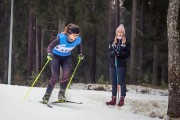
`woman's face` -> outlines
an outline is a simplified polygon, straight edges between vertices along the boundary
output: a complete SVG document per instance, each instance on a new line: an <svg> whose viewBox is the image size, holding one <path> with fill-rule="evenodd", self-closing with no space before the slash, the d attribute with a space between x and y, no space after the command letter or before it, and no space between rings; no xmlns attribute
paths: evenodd
<svg viewBox="0 0 180 120"><path fill-rule="evenodd" d="M124 35L124 33L120 30L119 30L116 35L117 35L117 39L122 39Z"/></svg>
<svg viewBox="0 0 180 120"><path fill-rule="evenodd" d="M73 41L80 35L78 34L69 34L69 38Z"/></svg>

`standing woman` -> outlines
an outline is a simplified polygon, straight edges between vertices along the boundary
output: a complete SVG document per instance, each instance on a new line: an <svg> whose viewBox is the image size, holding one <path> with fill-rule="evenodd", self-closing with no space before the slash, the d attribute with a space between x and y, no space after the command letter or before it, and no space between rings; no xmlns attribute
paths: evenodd
<svg viewBox="0 0 180 120"><path fill-rule="evenodd" d="M119 107L124 105L124 101L126 94L126 82L125 80L127 68L127 59L130 55L130 44L127 40L126 36L125 35L125 29L123 24L121 24L116 30L116 34L114 40L110 41L109 45L110 61L110 73L112 80L112 100L108 102L106 102L106 105L116 105L117 91L117 86L119 83L121 90L121 95L119 103L117 104Z"/></svg>
<svg viewBox="0 0 180 120"><path fill-rule="evenodd" d="M77 45L78 49L78 59L83 59L84 57L82 54L82 46L81 42L80 31L79 26L78 26L74 24L70 24L66 26L64 32L59 34L58 35L56 39L50 43L47 49L47 53L48 53L47 59L51 60L51 72L52 74L47 87L46 92L43 98L42 97L43 102L48 102L52 92L54 88L56 83L59 79L60 71L60 65L62 68L62 79L60 82L60 88L58 96L58 100L64 101L66 100L65 95L65 90L70 79L71 71L71 65L72 67L71 60L71 52Z"/></svg>

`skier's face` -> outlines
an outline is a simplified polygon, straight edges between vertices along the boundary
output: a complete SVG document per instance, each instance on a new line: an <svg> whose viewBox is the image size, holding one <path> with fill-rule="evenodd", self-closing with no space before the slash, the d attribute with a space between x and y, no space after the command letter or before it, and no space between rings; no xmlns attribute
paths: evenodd
<svg viewBox="0 0 180 120"><path fill-rule="evenodd" d="M69 34L69 38L74 41L79 35L80 34Z"/></svg>

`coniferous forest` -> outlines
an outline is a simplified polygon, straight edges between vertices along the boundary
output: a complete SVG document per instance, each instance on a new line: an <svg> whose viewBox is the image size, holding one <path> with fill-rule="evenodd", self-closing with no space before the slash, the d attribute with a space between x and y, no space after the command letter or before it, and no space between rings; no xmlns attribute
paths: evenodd
<svg viewBox="0 0 180 120"><path fill-rule="evenodd" d="M50 42L56 38L57 34L63 32L66 25L73 23L79 25L80 27L83 48L84 60L82 60L74 77L73 82L108 84L111 83L109 72L109 56L108 49L109 41L114 39L116 29L120 24L124 24L128 40L131 44L131 55L128 61L128 67L126 81L128 84L132 84L156 86L160 86L172 88L171 90L178 90L174 88L180 87L180 5L179 0L99 0L14 0L13 9L12 45L11 84L16 85L25 85L30 86L41 70L47 60L47 48ZM1 50L0 55L0 83L4 84L8 84L8 69L9 53L10 35L11 9L11 0L0 0L0 46ZM46 86L52 72L51 71L49 63L42 73L36 85L34 86ZM73 68L75 68L77 61L77 50L74 50L72 56L73 64ZM180 98L180 96L174 93L170 91L170 95ZM173 107L169 110L169 114L173 113ZM180 101L175 100L179 106L180 105Z"/></svg>

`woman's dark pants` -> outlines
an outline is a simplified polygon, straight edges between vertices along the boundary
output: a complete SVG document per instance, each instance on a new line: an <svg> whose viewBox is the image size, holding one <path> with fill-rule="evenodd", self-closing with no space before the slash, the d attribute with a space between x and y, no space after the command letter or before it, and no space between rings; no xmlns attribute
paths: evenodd
<svg viewBox="0 0 180 120"><path fill-rule="evenodd" d="M116 71L116 67L110 67L110 73L112 80L112 96L117 96L117 83L120 85L121 89L121 96L125 97L126 95L126 83L125 79L126 75L126 69L128 68L124 67L117 67L117 73ZM118 81L117 79L118 77Z"/></svg>

